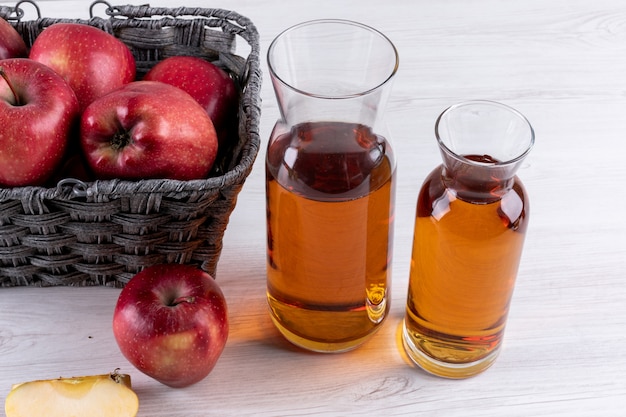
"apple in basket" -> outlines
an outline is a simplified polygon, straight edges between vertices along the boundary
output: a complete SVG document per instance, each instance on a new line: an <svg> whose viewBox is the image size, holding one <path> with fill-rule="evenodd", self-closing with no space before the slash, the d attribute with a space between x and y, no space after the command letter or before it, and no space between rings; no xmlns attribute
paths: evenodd
<svg viewBox="0 0 626 417"><path fill-rule="evenodd" d="M0 61L0 168L0 186L11 186L42 185L52 174L61 162L68 143L68 136L79 119L79 107L77 99L73 91L66 81L51 69L40 63L24 58L13 58Z"/></svg>
<svg viewBox="0 0 626 417"><path fill-rule="evenodd" d="M99 178L118 178L132 180L155 178L189 180L206 178L215 160L218 146L216 134L211 119L198 103L186 92L167 84L150 81L135 81L96 100L87 107L81 116L80 133L81 146L91 170Z"/></svg>
<svg viewBox="0 0 626 417"><path fill-rule="evenodd" d="M144 80L163 82L180 88L190 94L208 113L218 134L218 138L220 146L224 145L228 140L228 135L237 133L238 92L234 82L227 72L212 63L198 57L188 56L172 56L154 65L148 73L144 76Z"/></svg>
<svg viewBox="0 0 626 417"><path fill-rule="evenodd" d="M171 387L182 388L200 381L210 373L221 354L227 341L229 327L226 302L220 287L209 274L192 265L168 264L148 267L134 276L121 291L114 311L113 322L114 336L123 355L139 370L158 381Z"/></svg>
<svg viewBox="0 0 626 417"><path fill-rule="evenodd" d="M27 57L28 53L27 47L23 39L14 27L4 19L0 18L0 59Z"/></svg>
<svg viewBox="0 0 626 417"><path fill-rule="evenodd" d="M94 100L134 80L136 75L136 65L135 60L129 48L121 41L110 34L98 28L84 24L74 23L56 23L46 28L37 36L30 50L29 57L50 67L66 79L76 93L82 111Z"/></svg>

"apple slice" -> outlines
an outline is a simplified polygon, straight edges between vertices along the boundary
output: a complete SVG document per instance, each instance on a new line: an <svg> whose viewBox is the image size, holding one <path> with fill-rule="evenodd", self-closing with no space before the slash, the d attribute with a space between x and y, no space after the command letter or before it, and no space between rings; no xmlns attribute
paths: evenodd
<svg viewBox="0 0 626 417"><path fill-rule="evenodd" d="M80 417L135 417L138 411L138 397L131 388L130 375L120 374L116 371L111 374L32 381L14 385L6 398L5 411L7 417L64 417L69 416Z"/></svg>

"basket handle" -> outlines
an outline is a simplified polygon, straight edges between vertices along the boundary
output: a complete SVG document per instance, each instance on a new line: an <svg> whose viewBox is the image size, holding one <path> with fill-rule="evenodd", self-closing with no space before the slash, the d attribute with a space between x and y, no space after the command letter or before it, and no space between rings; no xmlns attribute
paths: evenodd
<svg viewBox="0 0 626 417"><path fill-rule="evenodd" d="M115 12L113 6L111 6L111 4L104 0L97 0L92 2L89 8L89 15L90 19L95 17L94 12L95 7L101 4L106 6L105 13L105 14L109 16L113 16Z"/></svg>
<svg viewBox="0 0 626 417"><path fill-rule="evenodd" d="M12 9L16 16L8 16L8 20L14 20L19 22L25 15L24 9L20 7L24 4L29 4L33 6L37 14L37 19L41 19L41 12L39 7L34 1L30 0L19 0Z"/></svg>

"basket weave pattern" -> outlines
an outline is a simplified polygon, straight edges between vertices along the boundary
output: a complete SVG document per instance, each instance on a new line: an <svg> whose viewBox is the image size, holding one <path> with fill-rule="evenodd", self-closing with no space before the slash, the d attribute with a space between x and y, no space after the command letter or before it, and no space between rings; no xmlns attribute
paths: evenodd
<svg viewBox="0 0 626 417"><path fill-rule="evenodd" d="M114 6L107 9L108 18L94 17L87 20L50 18L11 22L29 46L44 28L58 22L71 22L92 25L112 34L129 46L136 60L138 80L157 62L173 55L190 55L204 58L231 72L241 91L239 110L239 134L230 149L221 151L209 178L191 181L159 180L126 181L118 180L95 181L86 183L68 178L61 181L54 187L28 187L0 188L0 286L104 285L120 287L143 268L160 262L196 264L214 276L222 247L222 241L230 215L235 206L238 194L251 170L260 146L259 132L261 73L259 67L259 39L255 26L246 18L229 10L196 8L155 8L147 6ZM245 41L249 50L247 58L236 55L236 42L241 39ZM0 16L7 18L15 15L15 10L0 6Z"/></svg>

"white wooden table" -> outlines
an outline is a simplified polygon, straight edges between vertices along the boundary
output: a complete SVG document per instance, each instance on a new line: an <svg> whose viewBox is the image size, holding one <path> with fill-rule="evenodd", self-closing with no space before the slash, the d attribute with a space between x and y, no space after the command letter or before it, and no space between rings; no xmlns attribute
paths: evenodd
<svg viewBox="0 0 626 417"><path fill-rule="evenodd" d="M422 0L323 0L292 2L273 0L161 0L150 5L220 7L234 10L252 19L260 30L263 53L280 30L304 20L326 17L346 18L369 24L388 34L400 51L401 63L386 116L398 158L397 210L391 315L379 333L362 347L349 353L330 355L306 353L287 344L272 326L265 306L265 276L264 147L244 188L228 229L217 275L230 307L231 335L222 357L208 378L186 389L170 389L136 371L121 355L112 335L111 316L119 290L104 288L0 288L0 397L4 399L12 383L35 379L109 372L118 367L131 374L140 400L140 417L372 415L441 416L626 416L626 68L626 4L621 0L432 1ZM501 357L486 373L467 380L453 381L430 376L407 364L399 344L398 331L404 312L415 202L422 180L440 161L432 129L437 115L450 104L472 98L492 99L511 105L526 115L536 130L536 145L519 173L531 197L530 225ZM39 0L43 16L87 18L90 1ZM278 113L264 58L262 134L265 144Z"/></svg>

